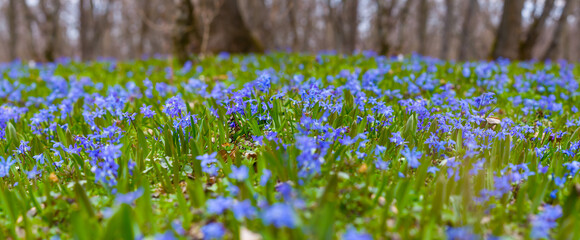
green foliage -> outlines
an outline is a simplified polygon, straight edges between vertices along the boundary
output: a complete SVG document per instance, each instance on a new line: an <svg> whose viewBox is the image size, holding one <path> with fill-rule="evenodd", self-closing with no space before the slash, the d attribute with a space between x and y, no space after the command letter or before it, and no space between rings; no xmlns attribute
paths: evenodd
<svg viewBox="0 0 580 240"><path fill-rule="evenodd" d="M533 229L532 219L550 205L560 205L564 211L550 237L561 239L578 239L580 182L565 164L578 162L578 154L564 153L580 140L580 127L568 124L580 116L571 109L578 106L579 93L552 82L545 83L534 78L569 79L571 88L579 73L577 66L537 63L448 63L414 57L399 61L382 57L290 54L274 53L267 55L205 57L188 69L160 59L125 62L103 61L88 63L75 62L31 68L20 64L0 69L0 73L21 96L15 101L2 87L1 109L7 110L25 109L19 117L0 121L3 133L0 156L16 160L0 183L0 239L45 239L56 236L66 239L118 239L153 238L165 233L188 239L203 239L202 227L217 222L225 226L225 239L238 239L244 234L258 234L264 239L339 239L351 228L363 230L377 239L446 239L447 230L467 226L478 236L502 236L528 239ZM103 137L93 142L100 146L118 145L121 155L112 159L118 166L111 178L101 179L97 170L103 158L94 156L84 147L78 152L64 150L84 145L80 137L93 136L112 126L117 127L114 137ZM208 212L209 201L226 196L236 203L248 200L256 210L254 216L239 219L231 209L218 214ZM293 227L277 227L264 221L266 209L276 203L288 204L295 213L296 221ZM498 190L498 177L525 173L512 167L525 164L533 174L508 183L504 193L484 199L482 192ZM516 97L539 101L552 94L562 109L555 111L514 103ZM166 114L168 99L176 96L183 98L187 117L177 118ZM86 115L109 97L122 103L121 114L114 113L112 107L102 107L103 114L91 119ZM53 119L36 124L34 115L51 107L71 107L67 115L53 110ZM198 157L216 152L218 173L213 176ZM318 156L319 166L308 170L301 163L306 153ZM477 107L474 98L493 91L495 102ZM519 136L505 122L506 118L531 129ZM438 121L446 112L460 120L446 132L441 129L452 122ZM413 150L421 153L416 169L403 151ZM248 178L232 178L234 166L248 168ZM449 142L438 149L427 144L432 135ZM308 137L315 142L313 149L304 150L298 137ZM66 92L52 99L58 81L51 78L62 79ZM412 110L409 104L423 104L431 115L425 119L424 112ZM389 107L390 113L377 113L371 100ZM231 96L248 86L252 89L237 102ZM84 92L69 105L62 105L75 91ZM144 104L156 114L148 119L140 109ZM477 149L471 145L474 132L481 132ZM478 76L478 67L491 69L491 76ZM268 75L270 82L259 91L261 75ZM341 131L322 145L324 133ZM20 141L28 141L29 150L19 154ZM188 85L191 78L205 86L197 89ZM531 87L523 92L518 85L521 78ZM404 143L399 145L390 138L399 133ZM384 90L399 90L400 97L385 94ZM465 101L467 108L451 103L451 99ZM561 187L556 184L555 177L563 177L566 181ZM34 166L42 173L29 177ZM467 121L468 116L478 117L481 121ZM41 155L45 158L42 164L33 157ZM88 84L71 86L86 78ZM211 94L226 95L227 102ZM545 173L540 173L540 166L549 166ZM266 182L260 179L268 173L272 174ZM175 88L161 93L164 85ZM430 81L417 83L422 75ZM549 145L540 155L536 150ZM318 98L307 94L317 90ZM465 67L474 73L461 73ZM482 159L480 170L473 170ZM558 130L568 134L557 137ZM13 77L10 70L21 73ZM30 97L42 98L36 103ZM377 153L377 146L385 150ZM114 184L106 183L114 177Z"/></svg>

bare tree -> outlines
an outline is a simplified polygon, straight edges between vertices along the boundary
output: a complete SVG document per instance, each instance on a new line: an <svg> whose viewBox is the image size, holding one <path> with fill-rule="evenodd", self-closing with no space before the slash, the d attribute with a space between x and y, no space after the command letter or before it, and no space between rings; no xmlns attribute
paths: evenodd
<svg viewBox="0 0 580 240"><path fill-rule="evenodd" d="M402 1L398 0L375 0L376 10L377 8L376 25L376 34L379 52L382 54L389 54L392 48L394 53L398 53L407 52L405 45L417 42L415 41L410 41L406 37L404 33L408 32L407 19L414 2L413 0L406 0ZM427 22L420 23L418 22L413 22L418 25L417 34L426 38L426 32ZM417 10L417 20L428 21L429 8L426 13L420 14L421 6ZM426 48L428 40L419 41L419 45L423 44ZM389 38L394 39L394 44L389 44ZM394 33L394 37L390 37L388 33ZM452 33L453 26L451 24L449 29ZM428 8L428 1L423 3L419 2L419 5L427 3Z"/></svg>
<svg viewBox="0 0 580 240"><path fill-rule="evenodd" d="M454 20L454 0L445 0L446 10L445 16L444 19L444 24L442 41L442 45L440 54L440 58L443 59L447 59L449 56L449 52L452 39L453 26Z"/></svg>
<svg viewBox="0 0 580 240"><path fill-rule="evenodd" d="M44 26L42 27L43 31L42 30L46 43L43 51L44 59L47 61L54 61L56 56L56 51L58 43L59 27L59 17L61 8L61 4L60 0L41 0L39 3L41 9L44 16Z"/></svg>
<svg viewBox="0 0 580 240"><path fill-rule="evenodd" d="M407 19L410 9L414 1L415 0L406 0L404 5L399 14L398 13L399 23L398 29L397 44L397 51L399 52L403 51L404 43L405 40L403 34L406 30L407 31L406 27Z"/></svg>
<svg viewBox="0 0 580 240"><path fill-rule="evenodd" d="M417 16L418 16L417 22L418 24L417 32L419 44L419 54L423 55L427 55L427 31L428 17L429 11L428 0L419 0Z"/></svg>
<svg viewBox="0 0 580 240"><path fill-rule="evenodd" d="M238 4L242 18L248 29L260 40L264 48L276 49L283 45L287 46L286 42L291 36L291 31L293 30L287 28L291 23L288 19L290 10L288 8L292 0L284 0L272 1L268 6L264 0L238 0Z"/></svg>
<svg viewBox="0 0 580 240"><path fill-rule="evenodd" d="M467 9L462 26L460 42L459 57L458 55L459 60L464 61L468 59L469 51L472 46L470 45L471 41L472 31L474 23L474 18L476 14L478 7L478 0L469 0Z"/></svg>
<svg viewBox="0 0 580 240"><path fill-rule="evenodd" d="M79 40L80 56L83 61L94 59L96 53L100 51L102 46L102 39L103 35L109 26L109 17L114 0L108 0L105 2L98 2L105 5L98 8L95 7L95 0L80 0L78 5L79 9L78 11L79 17Z"/></svg>
<svg viewBox="0 0 580 240"><path fill-rule="evenodd" d="M527 33L524 41L520 44L519 49L519 59L527 60L532 58L532 53L537 41L540 36L541 31L542 31L551 12L555 4L555 0L546 0L543 5L541 14L539 17L535 17ZM535 7L539 4L534 4Z"/></svg>
<svg viewBox="0 0 580 240"><path fill-rule="evenodd" d="M88 34L89 28L88 23L88 17L86 9L87 1L91 1L89 0L79 0L78 8L79 20L79 44L80 56L82 60L87 60L88 58L89 46L90 48L88 41Z"/></svg>
<svg viewBox="0 0 580 240"><path fill-rule="evenodd" d="M148 23L147 22L151 17L151 1L143 1L140 15L141 15L141 24L139 32L139 42L137 52L138 56L142 56L145 52L146 45L149 40L149 36L150 28Z"/></svg>
<svg viewBox="0 0 580 240"><path fill-rule="evenodd" d="M388 36L389 32L393 29L394 23L394 10L399 0L393 0L388 3L384 0L375 0L377 11L376 22L378 43L379 45L379 53L384 55L388 54L391 49L391 44L389 43Z"/></svg>
<svg viewBox="0 0 580 240"><path fill-rule="evenodd" d="M18 1L21 3L21 7L24 13L24 21L25 19L24 27L25 25L27 31L26 32L27 36L26 38L27 48L32 59L37 60L39 60L38 54L37 54L35 38L34 33L34 26L38 24L38 20L36 14L33 13L29 7L27 2L25 1Z"/></svg>
<svg viewBox="0 0 580 240"><path fill-rule="evenodd" d="M262 43L253 34L242 17L237 0L225 0L220 8L216 17L210 26L210 39L208 43L207 50L214 53L223 51L236 53L253 52L263 52L264 50Z"/></svg>
<svg viewBox="0 0 580 240"><path fill-rule="evenodd" d="M192 35L197 35L196 21L193 15L194 11L194 6L190 0L178 0L176 4L176 9L177 11L175 21L172 32L173 53L177 60L182 63L186 61L190 52L188 47L191 43L192 39Z"/></svg>
<svg viewBox="0 0 580 240"><path fill-rule="evenodd" d="M202 25L203 25L203 30L200 53L205 54L207 50L207 47L210 35L211 24L213 21L224 2L224 0L213 0L209 1L200 1L203 3L200 7L202 8L200 12Z"/></svg>
<svg viewBox="0 0 580 240"><path fill-rule="evenodd" d="M146 41L140 42L139 45L143 44L143 51L152 54L167 53L167 54L175 52L175 48L174 39L175 41L176 20L180 17L179 11L184 9L179 7L179 1L175 0L172 4L158 4L153 7L149 7L149 12L145 12L144 10L138 14L142 25L141 26L140 35L147 37ZM197 35L197 30L193 32ZM155 0L151 1L155 4ZM140 56L143 53L139 53ZM146 44L148 48L145 47Z"/></svg>
<svg viewBox="0 0 580 240"><path fill-rule="evenodd" d="M338 19L336 9L333 5L333 0L326 0L326 6L327 12L325 21L326 28L325 41L327 48L331 49L335 49L339 48L341 39L335 35L339 35L341 30L340 25L342 24L337 23Z"/></svg>
<svg viewBox="0 0 580 240"><path fill-rule="evenodd" d="M292 36L291 42L291 46L294 51L298 50L299 38L297 28L296 14L296 10L299 6L298 7L299 0L289 0L291 1L286 1L288 10L288 20L289 26L291 30Z"/></svg>
<svg viewBox="0 0 580 240"><path fill-rule="evenodd" d="M567 26L567 20L569 15L572 10L574 0L566 0L566 2L556 26L550 43L548 48L541 59L545 60L550 59L555 59L559 57L560 47L558 46L562 45L562 41L565 29Z"/></svg>
<svg viewBox="0 0 580 240"><path fill-rule="evenodd" d="M7 15L6 15L8 19L9 42L8 46L9 50L9 56L11 60L17 58L18 35L17 31L16 18L17 4L17 0L9 0L9 7L7 10Z"/></svg>
<svg viewBox="0 0 580 240"><path fill-rule="evenodd" d="M109 30L110 24L110 17L111 9L113 5L115 0L108 0L103 3L102 10L97 13L94 4L94 0L91 3L91 11L93 16L93 20L91 40L91 45L96 47L91 48L91 58L95 58L95 53L102 48L103 42L102 40L105 35L105 32Z"/></svg>
<svg viewBox="0 0 580 240"><path fill-rule="evenodd" d="M521 13L523 8L524 0L504 0L503 11L500 23L492 49L491 56L494 59L501 57L516 59L518 56L519 39L521 31L522 15Z"/></svg>
<svg viewBox="0 0 580 240"><path fill-rule="evenodd" d="M314 16L315 8L311 6L316 5L311 1L306 1L304 2L305 10L305 21L304 32L301 43L301 49L302 51L306 51L311 49L311 44L312 39L308 37L307 36L313 31L314 27Z"/></svg>
<svg viewBox="0 0 580 240"><path fill-rule="evenodd" d="M356 43L358 20L358 0L346 0L339 2L334 2L330 0L326 0L326 5L328 12L326 22L331 27L327 29L327 40L334 49L344 53L353 53Z"/></svg>
<svg viewBox="0 0 580 240"><path fill-rule="evenodd" d="M577 44L575 40L580 34L578 19L565 16L578 14L578 8L572 8L571 3L577 4L578 0L529 0L484 1L472 0L463 1L451 0L307 0L182 0L167 1L157 0L78 0L73 4L60 0L40 0L36 1L0 0L0 6L5 24L0 25L0 44L6 47L0 49L0 57L2 61L15 58L52 61L61 56L79 56L84 60L91 60L98 56L108 56L120 59L128 59L145 56L174 54L175 58L185 62L189 54L211 54L223 51L232 52L260 52L264 50L289 50L311 52L330 50L350 54L357 48L375 50L382 54L408 54L414 51L423 54L435 54L441 58L457 58L461 60L503 56L514 59L547 58L577 58L580 48L567 46ZM528 4L525 10L533 12L530 19L521 16L524 1ZM441 29L441 36L435 37L431 29ZM78 37L70 37L71 28L78 30ZM70 14L75 14L76 21L71 21ZM566 10L560 17L560 9ZM370 28L360 28L369 24Z"/></svg>
<svg viewBox="0 0 580 240"><path fill-rule="evenodd" d="M343 37L344 39L343 52L350 54L352 54L355 49L358 30L358 10L359 0L344 0L343 3L342 11L344 26Z"/></svg>

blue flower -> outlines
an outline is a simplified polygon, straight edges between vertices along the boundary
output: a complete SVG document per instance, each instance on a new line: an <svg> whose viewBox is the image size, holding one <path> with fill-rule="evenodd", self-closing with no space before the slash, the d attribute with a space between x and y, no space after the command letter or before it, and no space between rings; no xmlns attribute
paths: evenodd
<svg viewBox="0 0 580 240"><path fill-rule="evenodd" d="M217 176L217 173L219 169L217 165L218 162L216 158L217 154L217 152L213 152L215 153L201 155L196 157L196 159L201 161L202 171L210 175L211 176Z"/></svg>
<svg viewBox="0 0 580 240"><path fill-rule="evenodd" d="M184 229L180 220L177 219L171 222L171 226L176 233L182 236L184 236L186 233L185 229Z"/></svg>
<svg viewBox="0 0 580 240"><path fill-rule="evenodd" d="M488 93L483 93L481 96L473 98L473 102L474 102L473 106L476 108L480 108L480 107L489 105L495 103L495 101L494 97L495 93L491 92L486 92Z"/></svg>
<svg viewBox="0 0 580 240"><path fill-rule="evenodd" d="M227 187L227 191L229 192L231 196L237 196L239 194L240 188L235 185L230 183Z"/></svg>
<svg viewBox="0 0 580 240"><path fill-rule="evenodd" d="M471 74L471 70L470 72L469 66L465 65L464 67L463 65L462 74L465 78L468 78Z"/></svg>
<svg viewBox="0 0 580 240"><path fill-rule="evenodd" d="M229 177L237 180L238 181L243 181L248 178L248 172L249 172L248 168L244 165L237 167L234 165L231 166L231 171L232 171L229 175Z"/></svg>
<svg viewBox="0 0 580 240"><path fill-rule="evenodd" d="M439 170L439 168L432 166L428 168L427 172L429 173L436 174L436 172L440 171Z"/></svg>
<svg viewBox="0 0 580 240"><path fill-rule="evenodd" d="M264 136L252 136L253 141L257 144L255 145L263 146L264 144L263 142Z"/></svg>
<svg viewBox="0 0 580 240"><path fill-rule="evenodd" d="M202 161L202 163L205 162L217 162L216 155L217 157L217 152L213 152L215 153L201 155L196 157L196 159Z"/></svg>
<svg viewBox="0 0 580 240"><path fill-rule="evenodd" d="M133 192L131 192L124 194L119 193L116 195L115 202L117 204L122 204L122 203L130 205L137 199L142 196L144 192L143 188L139 188Z"/></svg>
<svg viewBox="0 0 580 240"><path fill-rule="evenodd" d="M273 225L277 228L285 227L294 228L297 223L296 217L293 210L290 206L283 203L275 203L264 210L262 217L263 223L267 225Z"/></svg>
<svg viewBox="0 0 580 240"><path fill-rule="evenodd" d="M417 168L420 164L421 163L417 160L421 159L422 153L416 150L416 148L415 148L412 150L411 151L408 147L404 147L406 148L402 150L401 154L406 158L408 163L411 168Z"/></svg>
<svg viewBox="0 0 580 240"><path fill-rule="evenodd" d="M395 132L391 134L392 136L393 137L389 138L390 142L396 144L394 145L399 146L406 143L402 137L400 132Z"/></svg>
<svg viewBox="0 0 580 240"><path fill-rule="evenodd" d="M558 177L554 176L554 181L555 185L559 187L563 187L566 181L566 177Z"/></svg>
<svg viewBox="0 0 580 240"><path fill-rule="evenodd" d="M270 87L272 78L269 73L268 73L264 71L255 81L255 84L258 89L263 92L268 92Z"/></svg>
<svg viewBox="0 0 580 240"><path fill-rule="evenodd" d="M557 226L556 220L562 216L562 208L558 205L553 206L551 205L546 205L543 211L537 215L532 217L531 223L532 227L532 232L531 230L530 236L532 239L549 238L550 230Z"/></svg>
<svg viewBox="0 0 580 240"><path fill-rule="evenodd" d="M251 219L251 218L255 217L256 213L256 209L252 206L250 200L244 200L246 201L238 202L234 203L232 207L232 211L237 220L241 221L245 218Z"/></svg>
<svg viewBox="0 0 580 240"><path fill-rule="evenodd" d="M554 189L554 190L550 192L550 196L553 200L554 199L557 197L558 189Z"/></svg>
<svg viewBox="0 0 580 240"><path fill-rule="evenodd" d="M429 145L430 149L434 149L438 152L443 151L446 149L446 145L451 145L455 143L451 140L448 142L442 140L440 141L438 137L434 134L432 133L430 137L424 142Z"/></svg>
<svg viewBox="0 0 580 240"><path fill-rule="evenodd" d="M302 152L296 159L300 168L299 176L302 177L306 176L310 174L320 172L322 164L324 163L324 158L318 154L326 151L330 145L323 142L317 143L317 139L312 137L304 136L297 136L295 146Z"/></svg>
<svg viewBox="0 0 580 240"><path fill-rule="evenodd" d="M453 157L451 158L446 159L446 166L448 167L447 169L448 179L454 176L455 176L454 180L457 181L458 181L460 177L459 174L459 170L458 166L462 163L458 161L455 161L455 157Z"/></svg>
<svg viewBox="0 0 580 240"><path fill-rule="evenodd" d="M346 146L356 143L357 139L358 141L357 137L353 138L349 137L351 136L345 135L343 138L338 140L342 145L346 145Z"/></svg>
<svg viewBox="0 0 580 240"><path fill-rule="evenodd" d="M220 223L217 222L213 222L201 227L201 231L205 240L214 239L222 239L225 234L225 227Z"/></svg>
<svg viewBox="0 0 580 240"><path fill-rule="evenodd" d="M503 195L508 193L512 190L512 186L509 180L511 176L507 175L506 175L498 177L494 177L494 186L495 190L491 194L498 199L502 197Z"/></svg>
<svg viewBox="0 0 580 240"><path fill-rule="evenodd" d="M119 158L122 154L122 151L120 150L122 146L122 144L118 144L120 145L108 145L101 148L99 153L99 157L103 159L110 160Z"/></svg>
<svg viewBox="0 0 580 240"><path fill-rule="evenodd" d="M171 117L178 117L185 113L186 109L186 106L184 101L179 96L175 96L167 100L163 110L164 113Z"/></svg>
<svg viewBox="0 0 580 240"><path fill-rule="evenodd" d="M483 170L483 166L485 162L485 158L484 158L480 160L474 163L473 162L473 167L469 172L470 175L475 175L481 170Z"/></svg>
<svg viewBox="0 0 580 240"><path fill-rule="evenodd" d="M19 154L24 154L29 151L31 150L31 148L28 144L30 143L27 141L22 141L21 139L20 144L16 151Z"/></svg>
<svg viewBox="0 0 580 240"><path fill-rule="evenodd" d="M452 240L475 240L480 238L477 235L473 233L473 231L471 227L459 227L455 228L451 227L448 227L446 231L447 237L447 239Z"/></svg>
<svg viewBox="0 0 580 240"><path fill-rule="evenodd" d="M36 176L41 174L42 172L38 170L37 171L37 166L35 165L31 171L27 171L27 173L26 171L28 179L32 179L36 177Z"/></svg>
<svg viewBox="0 0 580 240"><path fill-rule="evenodd" d="M268 181L271 176L271 171L267 169L263 169L262 172L262 174L260 178L260 184L261 186L265 186L266 185Z"/></svg>
<svg viewBox="0 0 580 240"><path fill-rule="evenodd" d="M5 158L0 156L1 161L0 162L0 177L4 177L8 175L9 175L10 167L16 162L12 160L12 156L9 156L6 160Z"/></svg>
<svg viewBox="0 0 580 240"><path fill-rule="evenodd" d="M376 156L382 155L381 154L386 151L386 147L378 145L376 145L374 153Z"/></svg>
<svg viewBox="0 0 580 240"><path fill-rule="evenodd" d="M276 191L280 193L286 200L291 199L292 199L295 194L294 195L294 191L291 185L287 182L283 182L276 185Z"/></svg>
<svg viewBox="0 0 580 240"><path fill-rule="evenodd" d="M355 228L351 226L347 230L342 236L342 239L345 240L371 240L373 239L371 235L365 232L361 231L359 231Z"/></svg>
<svg viewBox="0 0 580 240"><path fill-rule="evenodd" d="M548 171L549 167L550 166L543 166L540 162L538 165L538 172L542 174L544 174Z"/></svg>
<svg viewBox="0 0 580 240"><path fill-rule="evenodd" d="M572 162L562 164L570 171L569 176L570 174L573 178L575 176L580 168L580 162L576 161L572 161Z"/></svg>
<svg viewBox="0 0 580 240"><path fill-rule="evenodd" d="M155 111L151 110L151 107L153 106L148 106L144 104L143 105L140 109L141 113L143 114L145 118L152 118L156 114Z"/></svg>
<svg viewBox="0 0 580 240"><path fill-rule="evenodd" d="M168 230L167 231L163 233L159 233L154 236L154 239L157 240L173 240L177 239L172 231Z"/></svg>
<svg viewBox="0 0 580 240"><path fill-rule="evenodd" d="M44 164L45 159L43 154L42 153L34 156L33 155L33 159L35 159L38 163L43 164Z"/></svg>
<svg viewBox="0 0 580 240"><path fill-rule="evenodd" d="M223 213L227 210L231 208L233 202L232 199L219 196L219 197L215 199L211 199L207 200L206 204L207 208L207 212L210 214L218 214L218 215Z"/></svg>
<svg viewBox="0 0 580 240"><path fill-rule="evenodd" d="M385 161L381 159L378 159L374 161L376 169L383 170L387 170L389 165L389 161Z"/></svg>

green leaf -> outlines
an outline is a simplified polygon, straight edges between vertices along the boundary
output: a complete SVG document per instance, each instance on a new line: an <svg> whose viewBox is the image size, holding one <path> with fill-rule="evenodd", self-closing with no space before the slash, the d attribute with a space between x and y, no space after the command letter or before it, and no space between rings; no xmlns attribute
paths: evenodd
<svg viewBox="0 0 580 240"><path fill-rule="evenodd" d="M104 231L103 240L114 239L118 239L131 240L135 239L131 217L131 213L132 211L129 205L125 204L121 204L117 211L109 220Z"/></svg>
<svg viewBox="0 0 580 240"><path fill-rule="evenodd" d="M91 204L87 195L83 187L77 182L74 185L74 190L76 197L79 202L79 204L83 210L83 212L87 214L90 218L94 217L95 215L92 204Z"/></svg>

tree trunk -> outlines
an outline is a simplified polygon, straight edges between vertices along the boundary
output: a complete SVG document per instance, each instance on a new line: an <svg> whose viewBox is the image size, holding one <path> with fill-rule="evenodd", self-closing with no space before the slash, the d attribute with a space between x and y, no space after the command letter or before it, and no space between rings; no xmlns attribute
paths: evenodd
<svg viewBox="0 0 580 240"><path fill-rule="evenodd" d="M79 8L78 12L79 16L79 43L80 57L82 61L85 61L89 59L89 55L88 57L89 52L88 35L88 17L86 12L86 8L87 0L79 0Z"/></svg>
<svg viewBox="0 0 580 240"><path fill-rule="evenodd" d="M358 29L358 6L359 0L345 0L342 4L342 10L343 28L344 28L342 37L344 38L343 43L343 53L351 54L354 52L356 45L356 41L358 34L357 35Z"/></svg>
<svg viewBox="0 0 580 240"><path fill-rule="evenodd" d="M375 0L375 3L377 8L376 23L377 37L379 48L379 54L383 55L387 55L390 49L390 45L388 41L388 37L387 30L384 23L386 16L385 16L387 11L386 10L384 6L383 7L380 0Z"/></svg>
<svg viewBox="0 0 580 240"><path fill-rule="evenodd" d="M444 20L444 26L442 40L442 45L440 54L440 58L443 59L447 59L449 56L450 44L452 40L454 17L454 1L452 0L445 0L446 10L446 14Z"/></svg>
<svg viewBox="0 0 580 240"><path fill-rule="evenodd" d="M569 15L572 10L574 0L566 0L566 2L559 19L555 30L554 31L553 36L548 48L544 54L542 59L544 60L551 59L555 59L559 57L559 47L561 44L565 29L567 26L567 19Z"/></svg>
<svg viewBox="0 0 580 240"><path fill-rule="evenodd" d="M314 26L313 21L314 23L313 16L314 9L315 8L311 7L313 3L309 1L305 1L304 4L308 4L308 7L306 7L305 18L305 23L303 31L303 36L301 40L301 50L303 51L307 51L311 49L311 38L308 36L311 36L313 30L312 30Z"/></svg>
<svg viewBox="0 0 580 240"><path fill-rule="evenodd" d="M196 29L196 24L195 19L193 15L194 11L194 6L190 0L178 0L176 7L177 11L176 14L177 14L172 31L172 35L173 51L175 57L180 63L184 63L188 58L189 53L190 55L189 46L192 40L191 38Z"/></svg>
<svg viewBox="0 0 580 240"><path fill-rule="evenodd" d="M149 21L151 13L151 6L150 1L144 1L142 5L142 11L143 11L141 15L142 16L140 29L139 32L139 40L137 48L137 53L139 58L143 57L143 55L145 52L147 42L149 38L149 27L147 23L147 21Z"/></svg>
<svg viewBox="0 0 580 240"><path fill-rule="evenodd" d="M414 0L406 0L405 4L398 15L399 21L399 26L397 36L397 51L399 52L403 51L404 43L404 37L403 35L406 30L407 32L406 25L406 21L412 4L413 4Z"/></svg>
<svg viewBox="0 0 580 240"><path fill-rule="evenodd" d="M291 30L292 36L291 43L291 47L293 51L297 51L299 48L299 38L297 29L296 16L296 11L299 0L290 0L288 1L287 2L288 12L288 16L289 26Z"/></svg>
<svg viewBox="0 0 580 240"><path fill-rule="evenodd" d="M337 13L335 8L332 4L332 0L326 0L326 7L328 10L326 17L326 33L325 38L326 48L337 50L342 50L342 39L343 41L341 29L342 24L341 20Z"/></svg>
<svg viewBox="0 0 580 240"><path fill-rule="evenodd" d="M494 59L501 57L512 59L516 59L518 56L519 39L521 31L522 15L521 13L523 8L524 0L505 0L504 2L503 11L500 23L492 50L491 57Z"/></svg>
<svg viewBox="0 0 580 240"><path fill-rule="evenodd" d="M8 42L9 54L10 60L13 60L17 58L18 37L16 21L17 1L18 0L9 0L9 8L6 10L8 11L7 15L8 19L9 43Z"/></svg>
<svg viewBox="0 0 580 240"><path fill-rule="evenodd" d="M247 27L256 39L260 39L264 45L263 48L276 48L292 46L293 37L295 28L295 13L293 9L298 1L290 0L283 1L281 0L274 1L268 6L264 0L238 0L239 11L243 21ZM288 28L286 28L272 29L276 24L284 20L288 20ZM214 15L218 14L219 9L214 10ZM213 2L226 0L209 0Z"/></svg>
<svg viewBox="0 0 580 240"><path fill-rule="evenodd" d="M79 42L80 56L82 61L92 60L95 56L96 53L102 54L103 43L102 39L108 28L109 30L110 21L109 17L114 0L107 0L104 7L97 9L93 0L79 0Z"/></svg>
<svg viewBox="0 0 580 240"><path fill-rule="evenodd" d="M529 29L525 39L520 45L519 50L519 59L527 60L532 58L533 50L537 41L553 8L555 4L555 0L546 0L543 6L542 14L539 17L535 18L532 24Z"/></svg>
<svg viewBox="0 0 580 240"><path fill-rule="evenodd" d="M25 21L24 26L25 24L27 30L26 32L28 36L26 37L27 49L29 52L30 58L34 60L39 60L39 58L36 49L36 42L37 40L34 35L34 24L38 25L37 15L33 14L29 7L27 2L25 1L20 1L22 9L24 13L24 19Z"/></svg>
<svg viewBox="0 0 580 240"><path fill-rule="evenodd" d="M428 17L429 11L428 0L420 0L418 6L418 11L417 13L418 17L417 22L418 20L418 29L417 27L418 32L419 50L418 49L419 54L424 56L427 55L427 31Z"/></svg>
<svg viewBox="0 0 580 240"><path fill-rule="evenodd" d="M391 45L388 38L389 34L392 30L394 26L396 16L393 16L393 12L394 8L398 5L399 1L397 0L390 1L387 5L384 0L375 0L377 11L376 19L377 37L377 42L379 46L379 54L384 55L388 55L391 49Z"/></svg>
<svg viewBox="0 0 580 240"><path fill-rule="evenodd" d="M40 6L44 16L45 16L44 38L46 39L46 43L44 48L43 53L45 60L51 62L55 60L55 54L57 47L58 42L59 26L59 18L61 6L60 0L53 0L48 3L48 0L40 0Z"/></svg>
<svg viewBox="0 0 580 240"><path fill-rule="evenodd" d="M465 61L469 58L470 52L471 44L471 31L473 28L473 24L474 18L477 12L478 6L478 0L469 0L466 14L463 22L461 35L460 42L459 56L458 57L460 61Z"/></svg>
<svg viewBox="0 0 580 240"><path fill-rule="evenodd" d="M258 52L262 52L264 51L262 43L255 37L253 35L241 15L237 0L224 0L224 1L218 13L210 27L210 40L208 44L208 51L216 53L221 52L239 53Z"/></svg>
<svg viewBox="0 0 580 240"><path fill-rule="evenodd" d="M103 41L104 36L110 25L110 21L109 17L114 0L108 0L106 3L105 8L100 10L103 14L96 14L93 0L90 0L91 8L90 8L92 19L91 31L90 46L93 46L90 48L91 52L91 59L95 57L95 53L99 53L102 54L104 42Z"/></svg>

